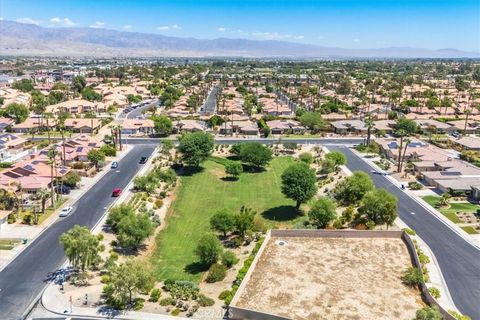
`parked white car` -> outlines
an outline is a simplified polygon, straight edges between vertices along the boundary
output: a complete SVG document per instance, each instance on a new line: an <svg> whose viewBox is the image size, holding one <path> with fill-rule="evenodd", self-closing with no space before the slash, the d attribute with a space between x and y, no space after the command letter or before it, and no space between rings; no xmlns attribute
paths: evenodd
<svg viewBox="0 0 480 320"><path fill-rule="evenodd" d="M66 207L65 207L60 211L59 216L60 217L66 217L73 211L73 207L69 206L68 206Z"/></svg>

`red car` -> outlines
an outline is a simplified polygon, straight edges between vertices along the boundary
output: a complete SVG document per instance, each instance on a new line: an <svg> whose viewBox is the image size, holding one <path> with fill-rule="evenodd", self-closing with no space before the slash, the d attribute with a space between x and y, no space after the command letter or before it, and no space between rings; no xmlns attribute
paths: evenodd
<svg viewBox="0 0 480 320"><path fill-rule="evenodd" d="M122 191L122 189L120 188L117 188L113 189L112 193L112 197L116 197L120 196L120 195Z"/></svg>

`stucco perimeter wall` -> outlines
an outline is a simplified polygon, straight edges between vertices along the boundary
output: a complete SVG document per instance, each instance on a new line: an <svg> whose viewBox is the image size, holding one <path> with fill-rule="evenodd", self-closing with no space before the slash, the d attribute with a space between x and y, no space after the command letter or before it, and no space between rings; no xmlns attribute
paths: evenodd
<svg viewBox="0 0 480 320"><path fill-rule="evenodd" d="M367 230L363 231L343 230L283 230L273 229L268 232L262 245L257 254L240 286L231 302L229 309L229 319L236 320L291 320L281 316L261 312L238 307L236 305L257 264L271 237L312 237L335 238L402 238L406 244L415 266L421 269L421 265L413 242L409 235L402 231L373 231ZM435 298L430 294L426 285L422 284L421 289L423 296L428 303L433 306L437 306L440 311L446 320L455 320L455 318L439 305Z"/></svg>
<svg viewBox="0 0 480 320"><path fill-rule="evenodd" d="M430 293L427 286L422 282L421 289L423 297L428 304L432 306L436 306L443 315L445 320L456 320L456 318L449 313L448 310L445 310ZM411 238L408 234L404 233L402 237L406 244L415 266L420 269L422 268L418 255L416 251L415 246Z"/></svg>

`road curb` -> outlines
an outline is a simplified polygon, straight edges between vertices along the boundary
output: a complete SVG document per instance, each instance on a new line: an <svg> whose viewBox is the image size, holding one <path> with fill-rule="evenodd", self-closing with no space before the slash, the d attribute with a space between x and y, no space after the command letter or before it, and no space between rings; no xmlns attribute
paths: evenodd
<svg viewBox="0 0 480 320"><path fill-rule="evenodd" d="M44 228L36 235L32 239L28 240L27 244L23 246L21 250L20 250L4 265L0 269L0 273L25 250L29 246L55 223L58 221L59 217L58 216L46 224ZM74 206L79 200L90 188L87 188L80 193L77 199L72 202L72 200L66 201L63 206L71 205L69 206ZM96 179L92 185L93 185L110 171L104 169L94 178ZM120 161L124 156L130 152L134 148L129 148L128 152L123 152L119 157L119 158L113 161ZM52 215L56 213L53 211Z"/></svg>
<svg viewBox="0 0 480 320"><path fill-rule="evenodd" d="M416 196L411 194L410 192L406 192L406 190L402 190L405 195L416 202L446 226L454 232L459 236L465 241L476 249L480 251L480 247L475 243L465 231L456 225L443 215L434 208L427 203L422 199ZM367 160L363 157L355 150L351 149L352 152L356 155L364 162L374 169L378 171L384 171L371 161ZM384 177L391 182L395 186L400 189L401 182L388 175Z"/></svg>

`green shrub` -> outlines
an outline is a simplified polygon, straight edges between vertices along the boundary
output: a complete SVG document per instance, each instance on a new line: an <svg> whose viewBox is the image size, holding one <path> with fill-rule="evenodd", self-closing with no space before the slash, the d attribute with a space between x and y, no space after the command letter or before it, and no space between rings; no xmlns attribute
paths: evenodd
<svg viewBox="0 0 480 320"><path fill-rule="evenodd" d="M415 236L416 234L416 232L412 229L408 228L404 228L403 231L405 231L408 235Z"/></svg>
<svg viewBox="0 0 480 320"><path fill-rule="evenodd" d="M34 218L32 214L25 214L23 217L23 224L25 224L29 225L33 224Z"/></svg>
<svg viewBox="0 0 480 320"><path fill-rule="evenodd" d="M313 162L313 158L312 154L308 152L304 152L299 155L299 160L308 164L311 164Z"/></svg>
<svg viewBox="0 0 480 320"><path fill-rule="evenodd" d="M443 318L442 314L441 314L438 309L439 308L426 306L421 309L417 311L414 320L442 320Z"/></svg>
<svg viewBox="0 0 480 320"><path fill-rule="evenodd" d="M424 187L423 186L422 184L415 181L413 181L408 183L408 187L412 190L420 190Z"/></svg>
<svg viewBox="0 0 480 320"><path fill-rule="evenodd" d="M239 260L232 251L228 250L224 251L226 252L223 252L221 259L223 265L224 265L228 268L230 268L237 263L238 263Z"/></svg>
<svg viewBox="0 0 480 320"><path fill-rule="evenodd" d="M159 304L162 306L166 306L173 305L174 300L170 297L166 297L168 298L164 298L159 301Z"/></svg>
<svg viewBox="0 0 480 320"><path fill-rule="evenodd" d="M450 310L448 311L455 319L460 320L470 320L472 319L468 316L467 315L463 315L459 313L458 312L453 310Z"/></svg>
<svg viewBox="0 0 480 320"><path fill-rule="evenodd" d="M104 284L108 284L110 281L110 276L108 275L102 275L101 278L101 283Z"/></svg>
<svg viewBox="0 0 480 320"><path fill-rule="evenodd" d="M430 293L435 299L439 299L441 295L439 289L435 287L431 287L428 289Z"/></svg>
<svg viewBox="0 0 480 320"><path fill-rule="evenodd" d="M208 297L203 294L199 294L197 301L200 307L206 307L214 305L214 300Z"/></svg>
<svg viewBox="0 0 480 320"><path fill-rule="evenodd" d="M418 256L421 264L424 265L428 264L430 261L429 257L426 255L420 250L418 253Z"/></svg>
<svg viewBox="0 0 480 320"><path fill-rule="evenodd" d="M161 199L156 199L155 201L155 205L157 208L161 208L163 205L163 200Z"/></svg>
<svg viewBox="0 0 480 320"><path fill-rule="evenodd" d="M134 311L138 311L142 309L143 309L145 300L142 298L137 298L137 300L136 298L134 302L133 309Z"/></svg>
<svg viewBox="0 0 480 320"><path fill-rule="evenodd" d="M181 310L177 308L175 308L171 311L171 315L174 316L178 316L181 312Z"/></svg>
<svg viewBox="0 0 480 320"><path fill-rule="evenodd" d="M169 292L170 291L172 297L176 299L187 300L191 299L195 299L197 297L199 292L199 288L197 284L190 281L174 281L173 284L168 283L168 287L166 283L166 287Z"/></svg>
<svg viewBox="0 0 480 320"><path fill-rule="evenodd" d="M218 297L220 300L224 300L229 296L230 292L230 290L225 290L221 292Z"/></svg>
<svg viewBox="0 0 480 320"><path fill-rule="evenodd" d="M10 213L12 214L9 214L7 218L7 222L8 224L12 224L16 222L16 215L14 213Z"/></svg>
<svg viewBox="0 0 480 320"><path fill-rule="evenodd" d="M423 282L423 276L422 272L423 271L418 268L413 267L409 267L404 273L402 277L402 279L403 283L409 286L414 287L421 285Z"/></svg>
<svg viewBox="0 0 480 320"><path fill-rule="evenodd" d="M213 264L209 269L208 275L206 279L207 284L208 283L212 283L217 282L223 280L226 276L226 272L227 268L225 265L217 264Z"/></svg>
<svg viewBox="0 0 480 320"><path fill-rule="evenodd" d="M153 302L157 302L159 299L161 295L161 290L157 288L155 288L150 292L150 296L149 301Z"/></svg>

